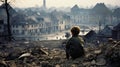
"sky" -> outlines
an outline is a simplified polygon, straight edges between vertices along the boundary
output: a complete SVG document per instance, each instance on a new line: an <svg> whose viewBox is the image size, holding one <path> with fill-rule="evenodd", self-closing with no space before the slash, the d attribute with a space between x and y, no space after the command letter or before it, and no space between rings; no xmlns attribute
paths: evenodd
<svg viewBox="0 0 120 67"><path fill-rule="evenodd" d="M95 6L96 3L102 3L109 4L115 6L120 6L120 0L46 0L46 4L47 8L56 7L56 8L63 7L72 7L76 4L81 7L88 7ZM11 0L11 4L15 7L24 8L30 7L34 7L38 6L39 7L43 5L43 0Z"/></svg>

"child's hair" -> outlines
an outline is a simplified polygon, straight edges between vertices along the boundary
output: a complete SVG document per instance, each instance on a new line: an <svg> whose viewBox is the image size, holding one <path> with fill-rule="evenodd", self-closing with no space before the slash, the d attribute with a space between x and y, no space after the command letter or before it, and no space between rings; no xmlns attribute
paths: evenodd
<svg viewBox="0 0 120 67"><path fill-rule="evenodd" d="M80 28L76 26L74 27L72 27L71 32L73 36L75 36L79 34L80 30Z"/></svg>

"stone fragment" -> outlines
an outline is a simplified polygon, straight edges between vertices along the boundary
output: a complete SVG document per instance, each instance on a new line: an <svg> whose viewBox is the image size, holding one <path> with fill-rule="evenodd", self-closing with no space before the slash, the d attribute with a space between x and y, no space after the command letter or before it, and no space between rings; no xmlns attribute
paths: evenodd
<svg viewBox="0 0 120 67"><path fill-rule="evenodd" d="M96 65L105 65L106 64L106 60L103 58L99 58L97 59L96 60Z"/></svg>
<svg viewBox="0 0 120 67"><path fill-rule="evenodd" d="M26 53L22 54L20 57L19 55L19 59L24 57L28 57L32 55L29 53Z"/></svg>

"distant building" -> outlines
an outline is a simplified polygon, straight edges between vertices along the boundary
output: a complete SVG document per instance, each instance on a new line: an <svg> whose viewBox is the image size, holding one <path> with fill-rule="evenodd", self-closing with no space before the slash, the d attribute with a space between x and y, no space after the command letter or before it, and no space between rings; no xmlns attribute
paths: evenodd
<svg viewBox="0 0 120 67"><path fill-rule="evenodd" d="M4 33L3 31L2 37L5 39L2 39L6 41L8 38L8 31L7 20L7 16L5 6L5 4L2 4L0 7L0 19L1 19L3 23L2 24L3 27L1 28L4 28ZM12 20L11 18L14 17L17 13L8 3L7 5L9 9L8 11L9 13L9 19ZM11 22L10 20L10 24L11 26Z"/></svg>
<svg viewBox="0 0 120 67"><path fill-rule="evenodd" d="M68 15L64 14L63 17L63 19L65 23L65 30L69 30L72 26L72 20L70 16L71 15Z"/></svg>
<svg viewBox="0 0 120 67"><path fill-rule="evenodd" d="M4 24L3 20L0 20L0 36L2 36L4 31Z"/></svg>
<svg viewBox="0 0 120 67"><path fill-rule="evenodd" d="M120 22L118 25L114 27L112 33L112 37L113 39L120 40Z"/></svg>
<svg viewBox="0 0 120 67"><path fill-rule="evenodd" d="M52 27L54 27L53 30L53 31L57 31L56 32L68 29L70 29L71 25L71 20L70 16L61 12L54 11L49 14L51 15L49 15L52 23Z"/></svg>
<svg viewBox="0 0 120 67"><path fill-rule="evenodd" d="M12 34L15 39L18 40L31 40L36 41L37 40L41 40L41 36L42 34L46 34L46 28L44 27L46 27L44 23L42 18L38 20L41 20L41 22L38 22L36 18L32 17L29 17L20 21L16 21L16 23L14 20L16 19L12 20L14 21L14 22L11 27Z"/></svg>
<svg viewBox="0 0 120 67"><path fill-rule="evenodd" d="M89 21L88 21L90 17L89 15L89 11L91 10L87 9L84 9L80 8L76 5L72 7L71 10L71 17L73 24L78 25L78 24L82 24L89 23Z"/></svg>
<svg viewBox="0 0 120 67"><path fill-rule="evenodd" d="M5 16L7 16L5 8L5 4L2 4L0 7L0 19L3 19L4 23L7 24L7 17ZM11 21L11 17L15 16L17 13L8 3L9 12L10 16L10 19Z"/></svg>
<svg viewBox="0 0 120 67"><path fill-rule="evenodd" d="M76 14L80 13L80 7L79 9L78 5L76 5L71 8L71 12L74 14Z"/></svg>
<svg viewBox="0 0 120 67"><path fill-rule="evenodd" d="M1 43L4 39L4 33L5 35L4 30L4 25L3 20L0 20L0 41Z"/></svg>
<svg viewBox="0 0 120 67"><path fill-rule="evenodd" d="M71 12L67 12L57 11L56 10L52 11L42 10L42 7L40 10L42 11L36 10L40 8L30 8L16 12L10 5L8 5L10 9L9 12L10 12L10 16L11 30L12 34L16 40L38 40L47 39L43 37L47 36L45 35L52 34L58 32L64 31L65 30L69 30L71 27L76 25L82 27L80 28L85 28L79 25L83 24L88 25L88 26L92 24L94 25L98 25L100 21L100 23L106 25L112 22L111 19L111 14L110 16L111 11L106 7L104 3L98 3L91 9L78 8L80 7L76 5L71 8ZM5 7L4 4L0 6L0 19L3 19L3 23L4 21L6 25L7 24L6 17ZM110 33L112 29L110 26L106 26L101 32L101 34L103 34L108 37L109 37L113 34ZM43 0L43 7L46 8L46 0ZM113 16L112 19L116 20L115 16L114 18ZM8 32L7 31L6 27L4 27L6 32ZM89 35L90 34L86 35L89 36ZM107 30L107 34L106 32ZM91 38L90 40L92 40ZM83 31L84 33L84 30Z"/></svg>
<svg viewBox="0 0 120 67"><path fill-rule="evenodd" d="M114 8L113 15L113 22L114 20L113 24L118 24L120 21L120 7L115 9Z"/></svg>
<svg viewBox="0 0 120 67"><path fill-rule="evenodd" d="M7 34L6 29L7 26L5 25L3 20L0 20L0 42L1 42L6 39Z"/></svg>
<svg viewBox="0 0 120 67"><path fill-rule="evenodd" d="M107 7L106 6L104 3L98 3L92 8L91 12L91 16L95 16L95 19L99 20L97 21L100 22L102 26L104 26L108 25L112 23L112 16L111 18L112 14L112 11ZM94 20L93 18L92 20Z"/></svg>
<svg viewBox="0 0 120 67"><path fill-rule="evenodd" d="M42 40L46 40L47 36L45 35L51 34L56 32L60 32L64 30L65 30L65 23L67 23L63 20L59 18L63 16L56 16L56 15L52 16L52 19L50 16L49 18L50 15L45 16L41 16L42 17L44 18L40 18L40 16L33 16L24 17L26 16L20 17L19 15L14 17L13 18L11 22L12 22L11 30L12 28L12 34L16 40L31 40L35 41ZM18 18L21 20L16 20L16 18ZM53 18L55 16L57 17L55 18Z"/></svg>
<svg viewBox="0 0 120 67"><path fill-rule="evenodd" d="M64 31L65 29L65 21L59 21L58 24L59 22L58 26L60 31Z"/></svg>
<svg viewBox="0 0 120 67"><path fill-rule="evenodd" d="M88 23L93 24L95 25L96 23L98 26L99 22L103 25L105 26L106 25L111 23L111 11L106 7L104 3L99 3L95 5L92 9L88 9L80 8L76 5L71 8L71 18L73 22L75 25L82 24L90 24Z"/></svg>

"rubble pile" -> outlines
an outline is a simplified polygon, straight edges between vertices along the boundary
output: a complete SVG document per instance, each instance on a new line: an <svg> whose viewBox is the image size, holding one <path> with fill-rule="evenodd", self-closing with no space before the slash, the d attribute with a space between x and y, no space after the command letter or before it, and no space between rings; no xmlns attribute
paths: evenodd
<svg viewBox="0 0 120 67"><path fill-rule="evenodd" d="M32 43L18 43L2 44L0 46L0 67L120 67L119 62L120 64L120 41L118 41L118 42L102 44L98 47L94 48L89 46L90 47L85 47L85 53L86 53L85 57L75 59L75 60L70 59L68 60L66 59L65 50L60 48L56 48L52 49L48 47L39 46Z"/></svg>

